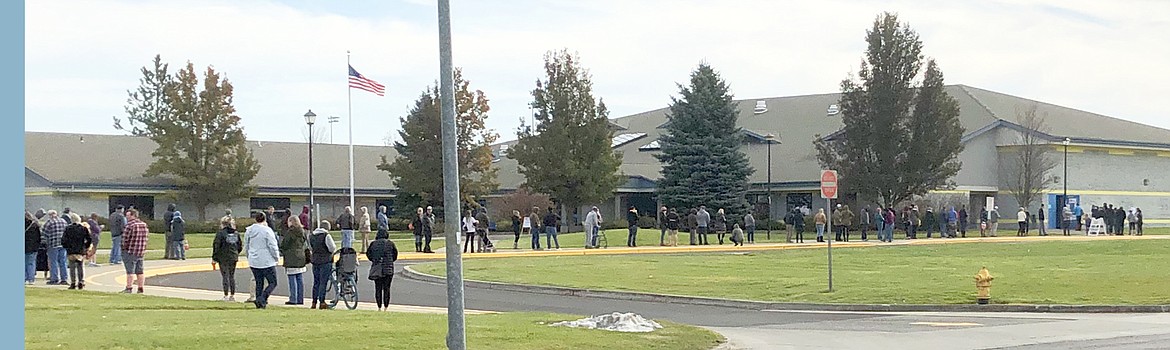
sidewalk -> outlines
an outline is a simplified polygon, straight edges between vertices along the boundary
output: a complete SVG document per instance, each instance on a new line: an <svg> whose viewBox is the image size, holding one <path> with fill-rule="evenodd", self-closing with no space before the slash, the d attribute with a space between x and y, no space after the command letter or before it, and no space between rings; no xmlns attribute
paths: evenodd
<svg viewBox="0 0 1170 350"><path fill-rule="evenodd" d="M120 293L125 289L126 277L123 265L102 264L98 267L85 267L86 290L113 293ZM174 260L148 260L144 262L144 276L148 279L157 276L182 273L212 271L212 261L208 258L178 261ZM221 291L153 286L148 283L144 288L145 295L196 300L219 301L224 297ZM443 314L447 312L446 308L428 307L404 305L392 305L389 311L420 313ZM237 302L243 303L251 295L245 291L253 290L253 284L246 280L237 280L239 290L236 294ZM308 308L307 306L286 306L287 297L274 295L269 298L269 306ZM42 274L38 274L37 284L28 287L59 289L65 289L69 286L46 285ZM357 310L377 310L376 304L371 302L360 302ZM236 269L248 269L247 260L240 260ZM493 312L473 310L466 310L466 314L485 314ZM344 306L339 306L339 310L345 310Z"/></svg>

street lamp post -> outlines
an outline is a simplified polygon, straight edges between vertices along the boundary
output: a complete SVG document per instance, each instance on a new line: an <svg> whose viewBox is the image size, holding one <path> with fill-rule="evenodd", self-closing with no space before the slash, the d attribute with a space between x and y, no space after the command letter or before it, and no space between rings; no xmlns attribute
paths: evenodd
<svg viewBox="0 0 1170 350"><path fill-rule="evenodd" d="M1067 136L1063 141L1064 151L1064 178L1062 182L1063 184L1063 194L1061 206L1061 212L1063 213L1064 208L1068 206L1068 151L1068 147L1071 141ZM1068 225L1067 217L1061 228L1064 229L1063 225Z"/></svg>
<svg viewBox="0 0 1170 350"><path fill-rule="evenodd" d="M309 184L310 211L316 210L315 205L313 177L313 125L316 119L316 114L311 111L311 108L304 116L306 124L308 125L308 129L309 139L308 146ZM312 223L309 227L315 227L317 223ZM310 218L314 217L311 214Z"/></svg>
<svg viewBox="0 0 1170 350"><path fill-rule="evenodd" d="M768 210L766 235L768 240L771 238L770 233L773 220L771 216L773 211L772 204L772 164L771 149L776 135L770 133L765 136L765 140L767 143L767 159L768 163L767 178L767 185L766 190L768 201Z"/></svg>

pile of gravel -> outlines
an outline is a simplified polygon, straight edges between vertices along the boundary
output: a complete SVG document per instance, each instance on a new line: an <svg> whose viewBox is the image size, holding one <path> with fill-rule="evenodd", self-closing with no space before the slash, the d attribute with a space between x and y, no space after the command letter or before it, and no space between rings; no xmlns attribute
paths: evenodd
<svg viewBox="0 0 1170 350"><path fill-rule="evenodd" d="M580 328L595 329L622 332L651 332L655 330L663 328L660 324L633 313L619 313L615 312L611 314L600 315L573 321L564 321L551 324L551 326L560 326Z"/></svg>

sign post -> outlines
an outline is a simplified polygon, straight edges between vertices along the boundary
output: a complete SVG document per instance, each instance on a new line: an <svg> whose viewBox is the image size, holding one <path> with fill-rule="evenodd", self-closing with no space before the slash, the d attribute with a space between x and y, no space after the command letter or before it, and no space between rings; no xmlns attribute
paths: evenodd
<svg viewBox="0 0 1170 350"><path fill-rule="evenodd" d="M826 199L826 208L829 213L826 217L826 228L832 229L832 200L837 198L838 186L838 179L837 172L833 170L822 170L821 177L821 194L822 198ZM829 292L833 292L832 263L832 236L826 235L828 244L827 250L828 260L828 286Z"/></svg>

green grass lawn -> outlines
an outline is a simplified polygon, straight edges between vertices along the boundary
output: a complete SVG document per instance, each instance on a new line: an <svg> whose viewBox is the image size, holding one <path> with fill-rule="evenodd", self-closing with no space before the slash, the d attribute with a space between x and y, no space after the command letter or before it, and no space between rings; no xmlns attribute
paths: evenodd
<svg viewBox="0 0 1170 350"><path fill-rule="evenodd" d="M358 311L327 311L273 307L266 310L257 310L245 304L187 300L133 295L27 288L25 292L25 343L27 349L347 349L355 348L402 349L445 349L446 315ZM547 326L548 323L579 318L567 315L538 313L505 313L486 315L470 315L466 317L468 349L709 349L722 342L722 337L712 332L694 327L664 322L663 329L650 333L623 333Z"/></svg>
<svg viewBox="0 0 1170 350"><path fill-rule="evenodd" d="M833 249L834 293L827 292L827 262L825 249L806 249L733 254L725 253L673 255L575 256L474 259L464 261L464 278L526 284L644 292L781 302L924 304L961 304L974 302L975 292L973 276L985 265L995 278L992 289L992 303L1079 304L1170 304L1170 273L1161 267L1170 253L1170 240L1139 241L983 243ZM445 273L443 263L428 263L415 267L423 272L441 275Z"/></svg>

